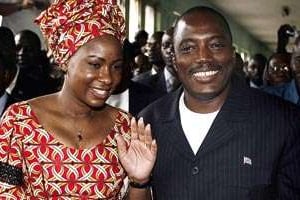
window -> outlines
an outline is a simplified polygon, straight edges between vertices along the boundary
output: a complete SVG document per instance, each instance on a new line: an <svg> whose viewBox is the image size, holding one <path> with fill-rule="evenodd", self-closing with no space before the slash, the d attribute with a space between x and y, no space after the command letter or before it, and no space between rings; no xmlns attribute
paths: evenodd
<svg viewBox="0 0 300 200"><path fill-rule="evenodd" d="M129 5L129 39L132 43L134 41L134 37L136 33L137 33L140 28L139 24L140 2L139 0L130 0Z"/></svg>
<svg viewBox="0 0 300 200"><path fill-rule="evenodd" d="M145 31L148 32L149 36L151 36L153 34L155 27L154 28L155 24L155 11L153 7L148 5L146 5L145 8Z"/></svg>

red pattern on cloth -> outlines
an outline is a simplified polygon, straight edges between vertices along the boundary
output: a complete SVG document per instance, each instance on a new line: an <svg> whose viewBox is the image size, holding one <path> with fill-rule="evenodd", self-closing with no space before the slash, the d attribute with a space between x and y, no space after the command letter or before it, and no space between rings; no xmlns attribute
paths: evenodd
<svg viewBox="0 0 300 200"><path fill-rule="evenodd" d="M80 46L95 38L104 34L109 34L114 36L122 42L125 38L126 35L125 30L125 21L122 13L115 0L56 0L47 10L43 11L39 17L34 21L41 26L40 27L41 31L46 39L56 61L60 65L64 65Z"/></svg>
<svg viewBox="0 0 300 200"><path fill-rule="evenodd" d="M77 149L63 145L44 129L35 116L31 108L27 102L22 102L13 105L7 110L1 122L0 135L0 162L22 169L24 182L19 188L2 182L0 182L0 199L5 197L13 199L49 199L53 200L58 199L112 199L110 200L122 199L120 191L124 185L123 180L127 175L119 162L116 144L114 137L116 133L122 135L128 145L130 138L130 122L128 114L120 111L113 127L103 142L95 146L88 149Z"/></svg>

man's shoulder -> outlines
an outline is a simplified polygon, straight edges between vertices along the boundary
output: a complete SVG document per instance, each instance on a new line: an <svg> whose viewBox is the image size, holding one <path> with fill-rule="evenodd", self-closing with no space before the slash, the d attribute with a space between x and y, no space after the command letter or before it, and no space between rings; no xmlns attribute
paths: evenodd
<svg viewBox="0 0 300 200"><path fill-rule="evenodd" d="M151 75L151 70L144 72L140 74L139 74L132 78L133 81L138 82L143 82L146 78L146 80L153 75Z"/></svg>
<svg viewBox="0 0 300 200"><path fill-rule="evenodd" d="M161 97L165 95L166 94L159 91L160 90L155 90L152 88L148 86L137 82L131 81L129 87L129 97L132 101L140 105L144 105L141 109L153 102ZM134 105L137 106L136 104Z"/></svg>
<svg viewBox="0 0 300 200"><path fill-rule="evenodd" d="M250 115L262 116L260 117L264 118L264 121L273 120L277 120L282 122L293 121L298 120L300 124L300 120L299 116L300 112L300 108L297 105L286 100L278 96L270 94L267 93L254 88L250 88L248 93L249 94L242 97L248 99L244 102L247 102L250 106L251 111Z"/></svg>
<svg viewBox="0 0 300 200"><path fill-rule="evenodd" d="M145 116L147 115L151 116L155 115L156 116L165 115L170 112L171 112L172 109L176 108L176 104L177 100L179 97L180 91L178 91L174 92L168 93L163 96L152 103L142 110L139 115L141 116Z"/></svg>

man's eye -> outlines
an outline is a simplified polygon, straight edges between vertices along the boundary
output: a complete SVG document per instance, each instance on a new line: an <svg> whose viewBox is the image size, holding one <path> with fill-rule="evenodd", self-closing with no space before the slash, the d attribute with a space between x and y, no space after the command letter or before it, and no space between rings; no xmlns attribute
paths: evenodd
<svg viewBox="0 0 300 200"><path fill-rule="evenodd" d="M209 46L213 49L220 49L226 46L224 45L226 44L220 43L213 43Z"/></svg>
<svg viewBox="0 0 300 200"><path fill-rule="evenodd" d="M185 45L180 48L180 52L182 52L184 54L192 52L195 48L193 46L189 45Z"/></svg>

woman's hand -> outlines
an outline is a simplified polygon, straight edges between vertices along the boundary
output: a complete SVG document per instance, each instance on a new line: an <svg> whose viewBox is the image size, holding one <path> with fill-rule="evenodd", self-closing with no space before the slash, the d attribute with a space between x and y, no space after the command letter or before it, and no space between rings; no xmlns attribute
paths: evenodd
<svg viewBox="0 0 300 200"><path fill-rule="evenodd" d="M152 140L150 124L144 125L143 119L141 117L137 122L134 116L131 120L131 140L128 148L126 148L126 144L124 140L121 135L116 135L117 145L119 154L119 158L130 179L138 183L145 183L149 181L150 175L156 159L157 147L155 140Z"/></svg>

